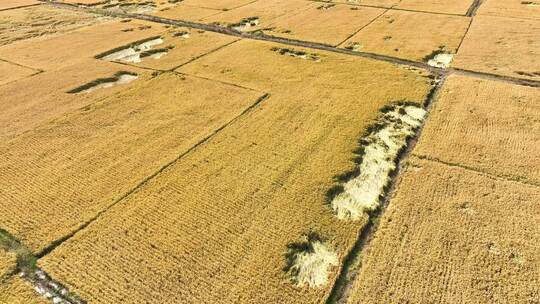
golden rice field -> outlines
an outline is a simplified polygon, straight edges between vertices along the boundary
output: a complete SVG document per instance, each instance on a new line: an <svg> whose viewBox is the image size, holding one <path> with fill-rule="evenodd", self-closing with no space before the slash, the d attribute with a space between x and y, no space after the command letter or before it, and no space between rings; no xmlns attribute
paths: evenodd
<svg viewBox="0 0 540 304"><path fill-rule="evenodd" d="M183 303L540 303L540 199L540 116L539 3L534 1L314 0L0 0L0 286L0 304Z"/></svg>

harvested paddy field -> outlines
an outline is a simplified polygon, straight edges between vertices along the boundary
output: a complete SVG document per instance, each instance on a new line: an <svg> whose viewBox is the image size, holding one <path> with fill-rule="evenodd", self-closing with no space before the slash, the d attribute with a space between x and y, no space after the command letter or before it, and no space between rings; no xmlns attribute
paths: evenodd
<svg viewBox="0 0 540 304"><path fill-rule="evenodd" d="M350 303L392 303L433 301L437 303L536 303L540 297L540 265L539 256L540 228L536 224L540 219L540 193L537 187L516 182L498 179L457 167L452 167L434 162L415 159L409 163L401 181L397 192L381 221L380 225L366 255L362 256L362 269L358 275L350 297Z"/></svg>
<svg viewBox="0 0 540 304"><path fill-rule="evenodd" d="M483 16L478 16L474 20L452 65L458 68L534 80L540 80L540 38L540 21L538 20Z"/></svg>
<svg viewBox="0 0 540 304"><path fill-rule="evenodd" d="M460 15L465 15L469 9L473 4L474 0L456 0L452 1L438 0L431 0L427 1L423 0L403 0L393 6L400 9L417 11L437 13L441 14Z"/></svg>
<svg viewBox="0 0 540 304"><path fill-rule="evenodd" d="M438 53L455 54L459 45L463 38L470 22L470 18L459 16L441 16L424 13L401 11L388 11L383 15L344 42L341 46L353 50L380 54L418 61L429 61Z"/></svg>
<svg viewBox="0 0 540 304"><path fill-rule="evenodd" d="M173 160L216 129L221 127L257 100L263 94L218 83L171 74L167 74L148 81L138 81L124 91L68 113L38 127L0 146L2 191L0 191L3 212L0 216L5 229L18 237L35 252L39 252L56 240L60 239L93 218L167 163ZM227 102L219 102L219 97L226 98ZM6 208L11 204L16 204L17 208ZM31 165L20 168L19 163Z"/></svg>
<svg viewBox="0 0 540 304"><path fill-rule="evenodd" d="M307 9L282 16L274 20L265 28L264 32L270 35L281 37L322 43L332 45L337 45L382 14L384 9L365 7L356 7L347 5L333 4L329 4L314 2Z"/></svg>
<svg viewBox="0 0 540 304"><path fill-rule="evenodd" d="M340 220L328 204L328 189L339 183L337 176L355 168L353 149L358 147L357 141L381 116L381 110L405 100L410 102L400 111L417 117L413 109L421 109L430 87L430 79L417 72L363 59L343 58L330 53L321 53L319 62L279 54L272 50L275 45L267 43L243 41L206 56L202 61L189 64L184 71L209 66L219 74L221 67L212 66L213 59L227 64L231 74L247 76L248 69L255 68L261 77L270 77L280 72L283 83L278 87L268 87L270 97L164 171L71 240L59 247L39 262L46 271L61 281L70 282L70 288L91 302L104 303L104 299L136 303L141 299L200 303L277 302L297 303L316 302L329 294L340 264L368 217L364 213L355 220ZM124 267L126 262L137 256L146 257L144 264ZM243 53L243 60L226 60L230 52ZM287 79L288 70L302 71L293 79ZM249 55L246 50L258 50L259 58ZM375 88L390 83L389 89L382 91ZM314 254L304 250L302 246L313 246ZM136 278L127 285L124 277ZM254 83L235 81L239 85L249 85ZM309 90L298 91L310 82ZM283 67L279 71L272 68L277 64ZM312 260L313 266L303 265ZM203 72L193 74L207 77Z"/></svg>
<svg viewBox="0 0 540 304"><path fill-rule="evenodd" d="M540 185L540 150L538 145L540 141L540 89L514 85L490 80L478 79L462 76L450 76L440 94L438 102L434 105L428 122L414 152L418 156L438 159L444 162L461 165L494 175L528 182Z"/></svg>
<svg viewBox="0 0 540 304"><path fill-rule="evenodd" d="M482 5L478 11L478 15L485 15L505 17L510 17L528 19L533 19L540 20L540 2L536 1L530 1L526 0L522 1L518 1L506 0L502 1L490 0L486 0Z"/></svg>
<svg viewBox="0 0 540 304"><path fill-rule="evenodd" d="M58 34L70 31L94 23L99 23L103 17L93 14L64 10L60 11L44 6L32 6L32 7L0 11L0 46L10 44L22 40L54 34ZM2 8L3 0L0 4L0 9Z"/></svg>
<svg viewBox="0 0 540 304"><path fill-rule="evenodd" d="M123 66L112 63L92 60L87 60L82 62L55 70L42 72L36 75L15 81L0 87L0 93L3 97L0 101L1 106L3 110L0 114L0 138L12 137L30 130L65 113L82 108L99 100L106 96L128 88L136 78L118 84L115 79L117 75L128 74L139 77L150 73L128 66ZM91 88L90 84L95 84L93 92L84 93L84 86ZM110 83L110 87L99 89L99 85ZM28 90L28 86L34 89Z"/></svg>
<svg viewBox="0 0 540 304"><path fill-rule="evenodd" d="M284 0L8 0L0 1L0 232L0 304L183 303L540 303L539 227L540 160L540 78L537 4L529 1L508 1L338 0L334 1Z"/></svg>

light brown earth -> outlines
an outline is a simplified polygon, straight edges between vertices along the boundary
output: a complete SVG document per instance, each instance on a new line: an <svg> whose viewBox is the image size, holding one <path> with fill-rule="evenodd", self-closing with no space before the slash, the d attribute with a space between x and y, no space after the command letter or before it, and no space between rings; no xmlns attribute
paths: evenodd
<svg viewBox="0 0 540 304"><path fill-rule="evenodd" d="M396 6L402 0L331 0L327 2L338 3L340 3L353 5L357 5L374 6L379 7L390 8Z"/></svg>
<svg viewBox="0 0 540 304"><path fill-rule="evenodd" d="M247 31L251 31L269 27L271 22L276 18L285 15L292 16L314 5L311 2L303 0L274 0L272 1L257 1L236 9L219 13L203 19L204 23L216 23L225 26L232 26L237 24L248 18L258 18L258 26L246 28Z"/></svg>
<svg viewBox="0 0 540 304"><path fill-rule="evenodd" d="M7 60L30 67L48 70L57 69L85 61L114 48L123 46L127 44L148 38L157 36L165 30L162 25L151 24L147 22L132 21L128 22L122 21L112 21L82 28L65 34L40 39L25 41L7 46L0 47L0 57ZM53 52L45 52L42 50L57 50Z"/></svg>
<svg viewBox="0 0 540 304"><path fill-rule="evenodd" d="M314 2L307 9L282 16L272 21L264 32L270 35L281 37L322 43L332 45L338 45L366 25L383 13L384 9L336 4L337 5Z"/></svg>
<svg viewBox="0 0 540 304"><path fill-rule="evenodd" d="M536 20L483 16L476 16L454 61L452 66L464 69L528 79L540 80L540 38L540 21Z"/></svg>
<svg viewBox="0 0 540 304"><path fill-rule="evenodd" d="M407 59L419 61L425 61L435 51L444 51L450 53L455 53L468 27L470 21L469 17L436 15L424 13L401 11L388 11L372 23L364 28L344 42L340 47L346 47L361 51L387 55Z"/></svg>
<svg viewBox="0 0 540 304"><path fill-rule="evenodd" d="M212 0L185 0L181 2L186 5L189 5L198 7L215 9L228 10L240 7L256 1L257 0L222 0L218 1Z"/></svg>
<svg viewBox="0 0 540 304"><path fill-rule="evenodd" d="M510 17L528 19L533 19L540 20L540 1L536 0L523 0L519 1L511 0L485 0L478 11L478 15L485 15L506 17Z"/></svg>
<svg viewBox="0 0 540 304"><path fill-rule="evenodd" d="M466 166L494 175L525 181L540 185L540 111L540 89L522 86L516 86L511 84L456 75L449 78L431 112L429 120L414 152L415 155L438 159L444 162Z"/></svg>
<svg viewBox="0 0 540 304"><path fill-rule="evenodd" d="M55 70L45 72L0 86L0 107L4 110L0 111L0 138L4 141L5 137L11 138L34 128L44 123L51 121L65 113L82 108L105 97L126 89L135 83L127 84L95 91L91 94L71 94L67 92L98 79L108 78L119 72L123 71L136 73L143 77L144 72L135 68L97 60L87 60L79 63Z"/></svg>
<svg viewBox="0 0 540 304"><path fill-rule="evenodd" d="M155 11L150 15L166 18L179 20L198 21L202 19L213 15L222 13L224 11L212 9L196 7L185 5L181 2L174 6L170 7L166 7Z"/></svg>
<svg viewBox="0 0 540 304"><path fill-rule="evenodd" d="M465 15L472 4L474 0L455 0L451 1L441 0L403 0L395 5L396 8L419 11L438 13L446 14Z"/></svg>
<svg viewBox="0 0 540 304"><path fill-rule="evenodd" d="M1 86L17 80L23 78L33 75L40 71L33 69L18 65L5 61L0 60L0 89L1 91Z"/></svg>
<svg viewBox="0 0 540 304"><path fill-rule="evenodd" d="M359 229L366 223L366 216L355 222L342 221L335 216L326 202L326 193L333 184L335 176L354 167L352 150L357 146L357 140L378 115L382 107L403 99L422 104L430 86L428 79L417 72L385 63L323 52L319 62L279 54L271 50L274 44L249 41L241 41L187 65L181 71L212 78L226 68L228 72L219 79L238 84L268 88L270 97L174 164L82 232L41 260L40 264L50 273L86 299L95 303L116 302L137 303L141 299L201 303L307 303L318 302L328 296L339 268L332 266L325 284L317 288L295 286L288 274L283 271L287 246L300 240L311 231L318 233L341 261L354 242ZM272 83L259 81L269 77L276 80ZM228 75L235 75L245 80L236 81ZM257 77L251 77L250 71L257 72Z"/></svg>
<svg viewBox="0 0 540 304"><path fill-rule="evenodd" d="M5 10L34 5L40 4L40 2L36 0L3 0L0 4L0 10Z"/></svg>
<svg viewBox="0 0 540 304"><path fill-rule="evenodd" d="M540 229L537 224L540 220L540 194L538 187L511 181L497 179L468 170L414 158L409 164L396 193L382 218L376 234L362 260L362 268L356 280L349 303L536 303L540 297Z"/></svg>
<svg viewBox="0 0 540 304"><path fill-rule="evenodd" d="M96 15L74 11L66 10L57 10L43 5L24 8L0 11L0 46L10 44L21 40L55 34L63 33L95 23L100 23L103 18Z"/></svg>

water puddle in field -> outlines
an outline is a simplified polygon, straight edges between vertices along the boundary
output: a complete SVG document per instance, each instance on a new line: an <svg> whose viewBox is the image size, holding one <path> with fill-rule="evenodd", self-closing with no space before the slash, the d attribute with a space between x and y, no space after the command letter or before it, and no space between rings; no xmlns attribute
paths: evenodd
<svg viewBox="0 0 540 304"><path fill-rule="evenodd" d="M330 269L338 265L338 258L335 252L325 244L325 243L317 234L310 233L301 242L290 244L286 255L287 265L284 271L290 275L292 281L299 287L308 286L312 288L317 288L327 284Z"/></svg>
<svg viewBox="0 0 540 304"><path fill-rule="evenodd" d="M250 29L259 25L261 20L257 17L249 17L243 19L239 22L234 24L230 24L229 27L235 30L245 32L243 31L247 31Z"/></svg>
<svg viewBox="0 0 540 304"><path fill-rule="evenodd" d="M375 125L371 127L367 135L360 140L360 147L355 153L359 155L358 160L359 165L352 171L343 175L341 179L342 183L329 190L328 195L331 207L338 218L345 220L357 220L366 212L376 210L379 206L384 192L390 181L391 173L395 170L399 155L407 145L407 141L423 123L426 113L422 107L414 104L398 104L383 109L383 114Z"/></svg>
<svg viewBox="0 0 540 304"><path fill-rule="evenodd" d="M283 55L298 58L318 62L321 60L319 56L315 54L308 53L303 51L299 51L291 49L275 47L274 46L271 50L278 53L281 55Z"/></svg>
<svg viewBox="0 0 540 304"><path fill-rule="evenodd" d="M453 54L441 52L439 52L435 54L434 55L427 58L427 64L434 67L443 68L448 68L453 59Z"/></svg>
<svg viewBox="0 0 540 304"><path fill-rule="evenodd" d="M97 58L108 61L120 61L130 63L140 63L146 57L151 58L158 59L167 54L172 47L156 49L153 49L154 46L164 43L164 40L160 37L154 38L133 45L128 47L118 49L103 55L98 56Z"/></svg>
<svg viewBox="0 0 540 304"><path fill-rule="evenodd" d="M89 83L74 89L68 92L72 94L84 94L91 93L97 90L101 89L110 88L115 86L129 83L137 79L138 77L136 74L127 72L121 72L114 75L113 77L107 78L98 79Z"/></svg>

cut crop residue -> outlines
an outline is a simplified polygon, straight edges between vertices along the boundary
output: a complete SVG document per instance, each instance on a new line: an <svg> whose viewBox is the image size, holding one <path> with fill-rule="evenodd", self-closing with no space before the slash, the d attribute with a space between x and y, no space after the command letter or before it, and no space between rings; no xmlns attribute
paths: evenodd
<svg viewBox="0 0 540 304"><path fill-rule="evenodd" d="M96 90L113 87L113 86L125 84L129 83L137 79L138 77L136 74L127 72L120 72L109 78L98 79L89 83L74 89L67 93L78 94L91 93Z"/></svg>
<svg viewBox="0 0 540 304"><path fill-rule="evenodd" d="M408 139L415 134L416 129L420 127L427 112L421 107L414 104L399 104L383 109L383 115L368 134L360 140L361 145L360 149L361 159L359 166L347 177L347 181L337 187L337 190L331 191L332 197L330 203L333 210L338 218L346 220L355 220L359 218L367 211L373 211L379 207L381 198L390 180L391 173L395 170L399 154L406 146Z"/></svg>
<svg viewBox="0 0 540 304"><path fill-rule="evenodd" d="M172 47L157 49L153 49L154 46L164 43L164 40L160 37L156 37L137 44L117 50L102 56L98 56L98 58L108 61L121 61L131 63L138 63L142 62L143 58L148 57L157 59L160 58L168 53L168 50Z"/></svg>
<svg viewBox="0 0 540 304"><path fill-rule="evenodd" d="M229 25L229 27L238 31L246 31L250 29L259 25L261 20L257 17L248 17L250 18L245 18L240 21L240 22L233 24Z"/></svg>
<svg viewBox="0 0 540 304"><path fill-rule="evenodd" d="M309 53L303 51L299 51L291 49L275 47L274 46L271 50L280 54L297 58L315 61L318 62L320 61L320 57L318 55Z"/></svg>
<svg viewBox="0 0 540 304"><path fill-rule="evenodd" d="M360 43L356 42L351 42L353 43L349 43L345 48L353 51L360 51L362 47L362 45Z"/></svg>
<svg viewBox="0 0 540 304"><path fill-rule="evenodd" d="M444 52L437 52L431 56L427 57L427 64L434 67L443 68L448 68L453 59L453 54Z"/></svg>
<svg viewBox="0 0 540 304"><path fill-rule="evenodd" d="M338 265L338 258L335 252L325 244L325 243L317 234L311 233L301 242L289 245L288 251L286 255L287 265L284 270L290 275L292 280L297 286L302 287L306 285L313 288L321 287L327 283L330 270L330 268Z"/></svg>

